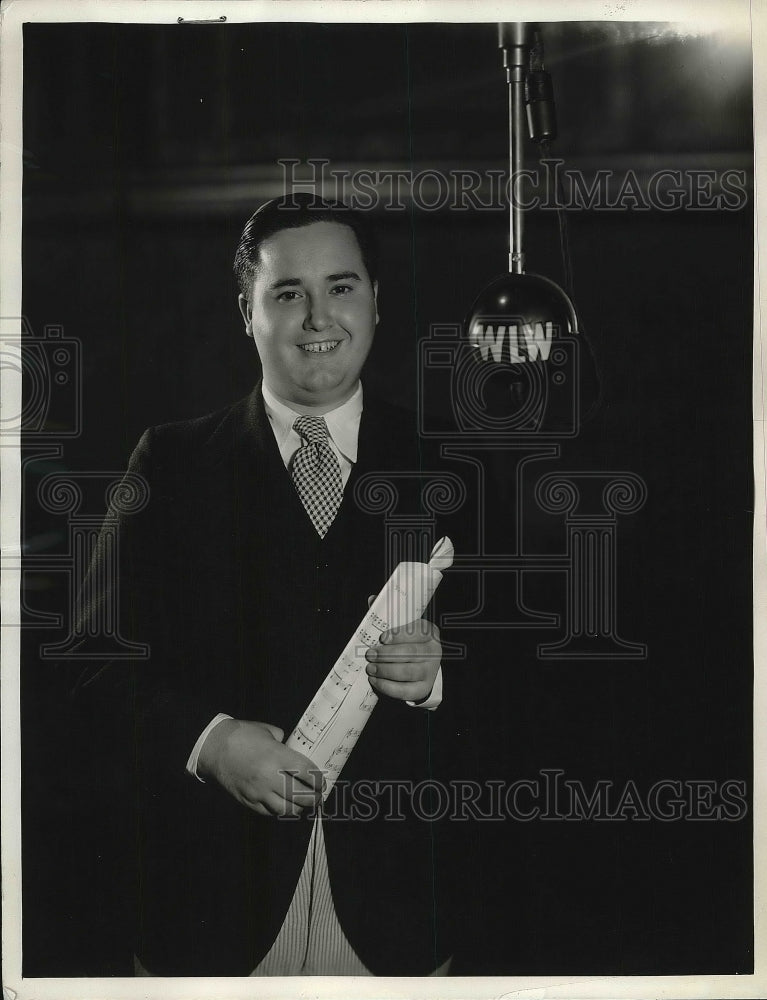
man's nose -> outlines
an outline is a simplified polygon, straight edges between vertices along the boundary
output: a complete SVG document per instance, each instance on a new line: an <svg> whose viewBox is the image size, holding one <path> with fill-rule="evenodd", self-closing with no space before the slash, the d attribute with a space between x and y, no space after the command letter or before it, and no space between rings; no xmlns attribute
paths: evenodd
<svg viewBox="0 0 767 1000"><path fill-rule="evenodd" d="M329 305L325 299L321 297L311 297L308 301L307 311L304 323L304 328L318 331L322 331L332 324L332 318L330 312Z"/></svg>

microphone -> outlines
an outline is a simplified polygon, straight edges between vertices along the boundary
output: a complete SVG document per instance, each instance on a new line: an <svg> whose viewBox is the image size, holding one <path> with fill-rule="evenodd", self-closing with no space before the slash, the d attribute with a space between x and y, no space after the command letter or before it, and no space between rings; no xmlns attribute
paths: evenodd
<svg viewBox="0 0 767 1000"><path fill-rule="evenodd" d="M510 178L509 273L496 277L476 296L464 323L464 349L459 355L459 379L474 392L475 402L487 416L488 426L527 435L574 436L599 395L596 367L580 326L572 300L560 286L543 275L526 273L523 246L523 212L514 195L514 179L523 168L523 121L526 116L529 139L545 147L558 134L551 78L543 66L543 45L539 26L520 23L503 23L498 25L498 45L502 48L509 92L509 156Z"/></svg>
<svg viewBox="0 0 767 1000"><path fill-rule="evenodd" d="M465 324L467 349L462 363L475 372L464 371L464 378L471 378L480 404L495 428L523 434L575 435L580 425L582 360L578 335L578 321L572 302L557 284L542 275L509 273L495 278L482 290L473 303Z"/></svg>

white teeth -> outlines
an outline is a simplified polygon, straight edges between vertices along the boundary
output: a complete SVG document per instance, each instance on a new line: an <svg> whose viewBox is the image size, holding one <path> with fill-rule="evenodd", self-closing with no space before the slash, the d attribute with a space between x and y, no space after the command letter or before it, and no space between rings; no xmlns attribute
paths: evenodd
<svg viewBox="0 0 767 1000"><path fill-rule="evenodd" d="M313 343L298 345L304 351L312 353L322 353L334 350L341 341L327 341L325 342Z"/></svg>

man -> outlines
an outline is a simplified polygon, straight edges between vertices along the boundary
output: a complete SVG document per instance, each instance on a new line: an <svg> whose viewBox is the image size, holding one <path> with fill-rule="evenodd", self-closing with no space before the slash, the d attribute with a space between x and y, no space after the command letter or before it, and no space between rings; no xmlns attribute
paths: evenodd
<svg viewBox="0 0 767 1000"><path fill-rule="evenodd" d="M148 480L151 501L139 514L116 519L121 558L118 583L123 630L151 647L151 657L128 674L135 716L140 852L138 972L157 975L444 974L449 965L451 905L447 824L426 818L406 790L440 775L454 721L442 705L441 645L437 628L426 620L386 632L367 653L369 681L381 699L319 817L323 778L307 758L283 744L391 569L387 564L386 512L354 491L371 474L397 473L402 507L417 515L429 461L412 418L363 393L360 377L378 324L375 246L362 218L342 205L296 195L261 207L245 227L235 259L241 313L261 359L264 378L247 399L214 415L146 431L129 466ZM108 557L102 540L91 572L98 578ZM120 667L113 664L95 677L106 680Z"/></svg>

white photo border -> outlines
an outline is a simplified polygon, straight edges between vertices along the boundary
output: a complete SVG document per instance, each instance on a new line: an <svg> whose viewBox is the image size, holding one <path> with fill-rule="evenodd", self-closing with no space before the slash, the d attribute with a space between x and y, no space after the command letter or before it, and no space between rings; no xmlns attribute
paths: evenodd
<svg viewBox="0 0 767 1000"><path fill-rule="evenodd" d="M764 669L767 658L767 536L765 530L766 441L764 427L764 351L760 317L767 314L767 281L761 290L759 264L767 217L762 193L767 183L767 158L764 154L767 107L767 66L757 56L767 52L767 0L636 0L610 3L597 0L515 0L514 4L480 0L239 0L176 0L4 0L1 7L0 72L0 219L1 233L0 300L3 316L21 316L22 28L24 22L132 22L168 24L184 20L270 21L377 22L388 23L430 21L478 23L513 19L543 21L658 21L725 26L751 19L755 115L754 435L755 518L754 537L754 844L767 843L767 824L764 813L767 796L767 686ZM753 998L767 996L767 942L765 932L766 871L764 850L755 850L755 971L753 975L649 977L461 977L408 979L345 977L286 978L108 978L21 978L21 817L19 691L19 570L11 566L2 573L2 824L3 990L6 1000L61 998L116 1000L123 998L296 998L462 998L568 998L574 1000L605 998ZM20 442L2 447L2 517L0 528L3 556L15 557L20 554ZM2 368L0 411L20 413L21 373Z"/></svg>

